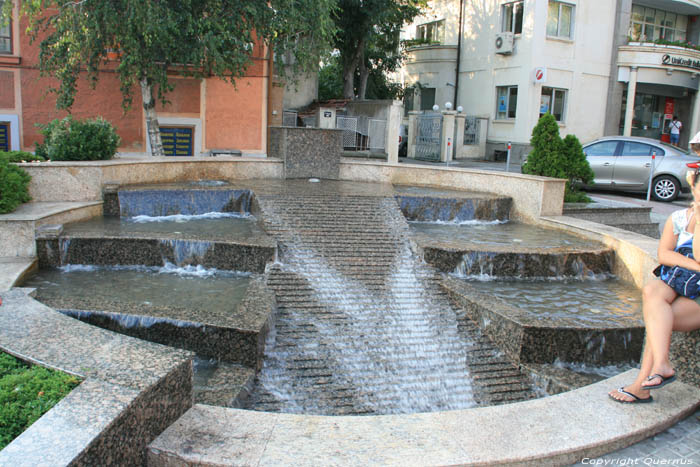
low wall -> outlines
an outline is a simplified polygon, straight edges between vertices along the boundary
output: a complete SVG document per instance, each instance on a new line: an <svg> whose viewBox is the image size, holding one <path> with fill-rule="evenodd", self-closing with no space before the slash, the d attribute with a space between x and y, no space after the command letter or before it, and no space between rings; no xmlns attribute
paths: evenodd
<svg viewBox="0 0 700 467"><path fill-rule="evenodd" d="M122 159L107 161L77 162L56 162L37 164L18 164L32 176L29 189L33 202L62 201L84 201L101 200L103 185L109 182L120 185L162 183L201 180L283 179L283 166L280 160L261 158L242 158L226 156L219 157Z"/></svg>
<svg viewBox="0 0 700 467"><path fill-rule="evenodd" d="M359 161L344 162L340 166L340 179L345 180L369 182L379 182L403 185L428 186L460 190L492 193L511 197L513 201L513 211L510 216L515 219L533 221L542 216L554 216L562 214L565 180L520 174L448 167L437 167L401 163L397 165L383 163Z"/></svg>
<svg viewBox="0 0 700 467"><path fill-rule="evenodd" d="M330 129L295 127L270 127L271 139L269 151L270 156L284 161L284 178L317 178L337 180L339 176L339 167L343 149L343 130Z"/></svg>

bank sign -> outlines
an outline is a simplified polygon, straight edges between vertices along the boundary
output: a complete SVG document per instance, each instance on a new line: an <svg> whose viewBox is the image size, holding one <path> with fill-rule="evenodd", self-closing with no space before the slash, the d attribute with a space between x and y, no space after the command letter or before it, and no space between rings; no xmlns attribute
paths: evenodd
<svg viewBox="0 0 700 467"><path fill-rule="evenodd" d="M700 60L696 60L677 56L673 56L669 54L665 54L662 58L662 64L667 65L677 66L695 69L700 71Z"/></svg>

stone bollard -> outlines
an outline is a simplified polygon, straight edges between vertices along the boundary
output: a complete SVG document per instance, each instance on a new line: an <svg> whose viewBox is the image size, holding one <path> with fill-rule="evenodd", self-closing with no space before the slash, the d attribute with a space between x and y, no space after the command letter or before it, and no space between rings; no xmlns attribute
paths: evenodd
<svg viewBox="0 0 700 467"><path fill-rule="evenodd" d="M415 160L415 150L417 131L417 117L423 113L419 111L410 111L409 114L408 137L407 146L407 157Z"/></svg>
<svg viewBox="0 0 700 467"><path fill-rule="evenodd" d="M441 162L450 162L453 158L452 156L455 142L454 140L455 118L458 112L454 111L442 111L443 118L442 127L442 140L440 152L440 158Z"/></svg>
<svg viewBox="0 0 700 467"><path fill-rule="evenodd" d="M387 154L387 162L391 164L398 164L399 137L403 111L403 105L402 101L394 100L388 110L385 146Z"/></svg>
<svg viewBox="0 0 700 467"><path fill-rule="evenodd" d="M671 341L670 352L670 357L671 363L677 374L679 379L685 383L690 384L696 387L700 387L700 361L697 359L700 354L700 330L689 332L673 332Z"/></svg>

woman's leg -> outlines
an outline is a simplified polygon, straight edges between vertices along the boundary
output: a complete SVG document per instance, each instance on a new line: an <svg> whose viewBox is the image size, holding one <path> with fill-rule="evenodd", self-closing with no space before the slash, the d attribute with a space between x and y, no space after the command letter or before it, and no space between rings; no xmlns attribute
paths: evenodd
<svg viewBox="0 0 700 467"><path fill-rule="evenodd" d="M674 313L672 304L678 295L669 286L659 280L654 280L643 288L643 312L647 337L646 344L650 346L652 357L652 368L645 377L656 374L666 377L671 377L674 373L668 357L670 345L671 334L674 327ZM642 388L659 384L662 380L657 377L641 383Z"/></svg>
<svg viewBox="0 0 700 467"><path fill-rule="evenodd" d="M642 399L649 398L649 391L644 389L642 383L646 381L655 365L655 357L653 351L654 345L651 338L656 334L649 332L649 327L647 323L647 315L654 315L656 310L659 310L662 316L668 316L672 327L673 323L673 313L671 303L673 303L677 295L668 285L659 280L654 280L643 287L643 311L646 328L644 349L639 372L637 377L633 383L624 387L624 390L633 394ZM608 394L613 398L627 402L634 402L634 398L614 390ZM668 359L668 346L666 349L666 359ZM668 334L668 339L670 343L670 328Z"/></svg>

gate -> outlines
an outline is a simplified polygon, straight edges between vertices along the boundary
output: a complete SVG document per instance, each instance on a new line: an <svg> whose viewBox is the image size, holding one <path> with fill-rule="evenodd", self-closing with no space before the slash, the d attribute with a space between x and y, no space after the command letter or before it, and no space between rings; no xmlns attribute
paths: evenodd
<svg viewBox="0 0 700 467"><path fill-rule="evenodd" d="M282 125L288 127L296 127L297 123L298 113L294 111L290 111L284 110L283 113L283 121Z"/></svg>
<svg viewBox="0 0 700 467"><path fill-rule="evenodd" d="M470 117L466 117L465 122L464 140L463 145L478 145L479 141L480 119L471 115Z"/></svg>
<svg viewBox="0 0 700 467"><path fill-rule="evenodd" d="M416 141L415 158L420 160L435 161L440 161L440 156L442 129L442 115L431 113L417 116L417 128Z"/></svg>
<svg viewBox="0 0 700 467"><path fill-rule="evenodd" d="M357 143L357 118L351 117L344 117L336 116L336 128L343 130L343 149L356 149Z"/></svg>

